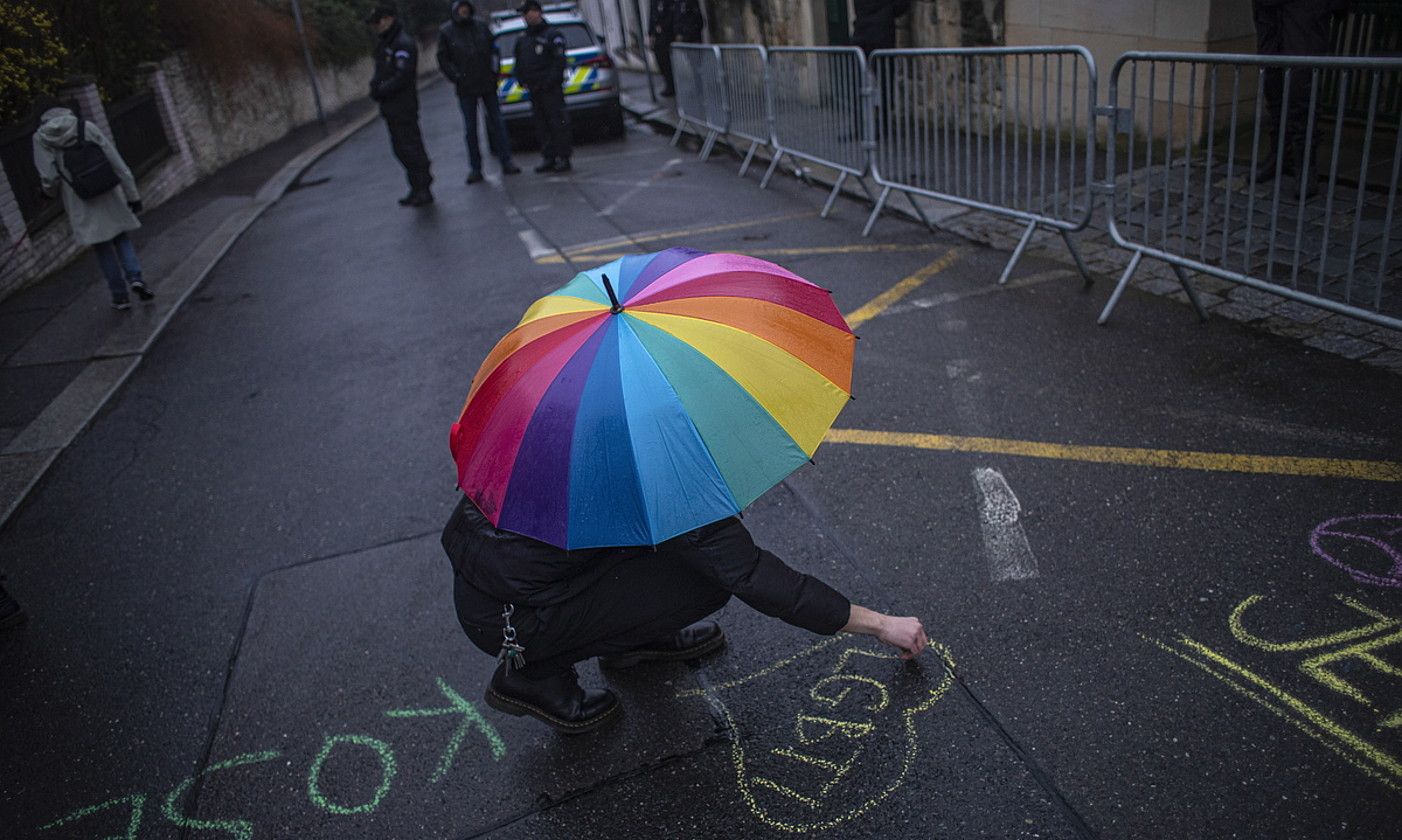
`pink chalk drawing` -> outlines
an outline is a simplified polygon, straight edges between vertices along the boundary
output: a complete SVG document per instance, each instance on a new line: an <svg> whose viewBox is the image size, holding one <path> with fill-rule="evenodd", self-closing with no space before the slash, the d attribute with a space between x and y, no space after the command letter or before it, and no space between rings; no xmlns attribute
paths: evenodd
<svg viewBox="0 0 1402 840"><path fill-rule="evenodd" d="M1384 587L1402 588L1402 514L1361 514L1335 518L1322 523L1315 528L1310 537L1310 544L1316 555L1346 572L1358 583Z"/></svg>

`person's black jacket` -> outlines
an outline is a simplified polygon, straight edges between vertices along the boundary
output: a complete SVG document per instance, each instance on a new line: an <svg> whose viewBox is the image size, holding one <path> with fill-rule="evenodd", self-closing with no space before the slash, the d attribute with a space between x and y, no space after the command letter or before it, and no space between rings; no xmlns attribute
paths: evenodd
<svg viewBox="0 0 1402 840"><path fill-rule="evenodd" d="M649 20L650 34L662 41L670 42L675 39L676 23L676 12L677 0L653 0L650 9Z"/></svg>
<svg viewBox="0 0 1402 840"><path fill-rule="evenodd" d="M563 85L563 75L567 65L567 48L565 35L543 20L539 24L527 27L517 40L514 47L514 75L526 88L557 86Z"/></svg>
<svg viewBox="0 0 1402 840"><path fill-rule="evenodd" d="M441 72L454 84L458 97L495 94L498 58L490 29L487 24L473 17L465 21L457 17L458 6L473 7L469 0L454 0L450 8L450 19L439 28L437 59Z"/></svg>
<svg viewBox="0 0 1402 840"><path fill-rule="evenodd" d="M379 36L375 54L374 74L370 83L370 97L379 103L381 113L388 116L416 114L418 109L417 76L417 46L413 38L405 30L396 18L392 26Z"/></svg>
<svg viewBox="0 0 1402 840"><path fill-rule="evenodd" d="M756 547L747 529L734 517L693 530L653 547L606 548L566 551L528 537L495 528L465 495L445 528L441 540L457 575L472 587L501 602L537 608L563 602L593 584L621 560L656 551L677 558L717 585L763 613L816 633L831 635L846 625L851 611L848 599L818 579L795 571L772 553Z"/></svg>
<svg viewBox="0 0 1402 840"><path fill-rule="evenodd" d="M907 13L910 5L910 0L854 0L854 17L852 42L868 52L878 49L889 49L895 47L895 19Z"/></svg>
<svg viewBox="0 0 1402 840"><path fill-rule="evenodd" d="M704 18L702 13L700 0L676 0L674 37L676 41L698 43L702 42L702 35L704 27Z"/></svg>

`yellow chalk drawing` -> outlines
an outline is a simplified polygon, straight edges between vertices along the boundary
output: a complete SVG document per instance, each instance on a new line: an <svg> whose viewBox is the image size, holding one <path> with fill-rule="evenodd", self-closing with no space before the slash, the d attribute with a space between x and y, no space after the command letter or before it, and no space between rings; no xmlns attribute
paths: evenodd
<svg viewBox="0 0 1402 840"><path fill-rule="evenodd" d="M1378 656L1373 652L1402 642L1402 619L1393 618L1344 595L1335 595L1336 599L1352 609L1374 619L1373 623L1352 629L1290 642L1267 641L1245 630L1243 619L1245 611L1264 598L1259 595L1252 595L1243 600L1231 613L1228 623L1234 637L1243 644L1269 652L1296 652L1354 643L1306 658L1299 666L1301 671L1329 689L1344 695L1374 711L1380 711L1377 705L1357 686L1328 669L1332 663L1350 659L1361 661L1377 672L1392 677L1402 677L1402 670ZM1402 725L1402 709L1386 715L1378 725L1382 728L1393 728Z"/></svg>
<svg viewBox="0 0 1402 840"><path fill-rule="evenodd" d="M1260 595L1250 595L1230 613L1229 626L1235 638L1244 644L1271 652L1299 651L1335 645L1383 632L1402 624L1402 620L1395 619L1374 610L1345 595L1335 595L1337 599L1353 609L1375 619L1376 623L1362 627L1293 642L1270 642L1250 633L1244 628L1242 617L1247 609L1265 598Z"/></svg>
<svg viewBox="0 0 1402 840"><path fill-rule="evenodd" d="M1141 638L1214 677L1233 690L1281 718L1334 753L1361 772L1397 792L1402 794L1402 773L1387 770L1389 764L1396 768L1398 763L1381 750L1358 737L1301 701L1212 650L1214 660L1226 663L1230 670L1248 678L1265 692L1253 690L1228 674L1211 666L1197 657L1164 643L1141 634ZM1209 649L1183 636L1182 641L1205 651Z"/></svg>
<svg viewBox="0 0 1402 840"><path fill-rule="evenodd" d="M954 660L948 649L932 641L929 648L940 660L943 672L937 685L927 686L915 704L899 711L899 724L905 747L893 779L876 791L862 793L863 800L855 805L841 804L841 812L833 814L834 807L827 797L848 777L873 736L881 730L876 722L802 713L795 714L795 737L804 751L786 747L771 750L767 753L823 770L829 775L813 795L749 772L745 742L721 693L772 674L841 640L851 642L851 637L833 637L745 677L704 689L679 691L677 697L703 696L725 723L730 734L732 762L740 795L756 819L771 828L791 834L827 830L868 813L905 784L919 755L919 740L914 717L932 709L946 694L954 682ZM893 655L853 646L842 652L834 668L809 689L809 699L835 710L854 690L866 694L863 705L850 707L873 713L889 709L893 699L890 685L868 676L842 673L855 657L883 660L899 660ZM814 812L810 819L787 819L776 816L756 797L756 790L769 792ZM812 747L849 752L841 761L812 755ZM827 690L840 685L837 692Z"/></svg>

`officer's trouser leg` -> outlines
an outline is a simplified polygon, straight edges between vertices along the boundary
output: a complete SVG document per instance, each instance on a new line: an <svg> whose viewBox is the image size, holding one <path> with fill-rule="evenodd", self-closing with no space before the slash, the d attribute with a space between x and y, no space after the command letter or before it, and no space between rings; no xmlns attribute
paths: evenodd
<svg viewBox="0 0 1402 840"><path fill-rule="evenodd" d="M719 610L729 600L730 594L662 551L622 561L591 586L562 603L537 610L518 606L511 620L525 649L527 677L549 676L589 657L624 653L675 634L678 630ZM455 576L455 602L460 622L471 642L494 657L501 648L503 623L501 617L503 605Z"/></svg>
<svg viewBox="0 0 1402 840"><path fill-rule="evenodd" d="M429 159L424 147L419 127L417 112L405 115L385 115L393 152L406 171L407 177L411 190L427 190L432 182Z"/></svg>
<svg viewBox="0 0 1402 840"><path fill-rule="evenodd" d="M665 85L664 91L670 93L675 91L673 69L670 48L672 40L657 38L654 44L654 55Z"/></svg>
<svg viewBox="0 0 1402 840"><path fill-rule="evenodd" d="M569 121L565 106L563 90L559 85L547 88L532 88L531 93L533 112L538 133L542 146L542 156L547 159L568 159L572 153Z"/></svg>

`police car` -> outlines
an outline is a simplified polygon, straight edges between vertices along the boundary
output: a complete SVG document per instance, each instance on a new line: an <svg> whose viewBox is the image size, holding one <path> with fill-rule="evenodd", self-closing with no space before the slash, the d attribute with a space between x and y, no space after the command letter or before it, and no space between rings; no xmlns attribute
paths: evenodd
<svg viewBox="0 0 1402 840"><path fill-rule="evenodd" d="M573 3L543 6L542 11L547 22L565 37L567 49L567 67L563 89L566 106L574 126L597 125L610 136L621 136L624 129L617 74L612 61L603 47L603 38L596 36ZM523 19L515 10L491 13L491 28L500 60L497 94L503 117L513 134L533 132L529 94L513 76L515 43L527 26Z"/></svg>

